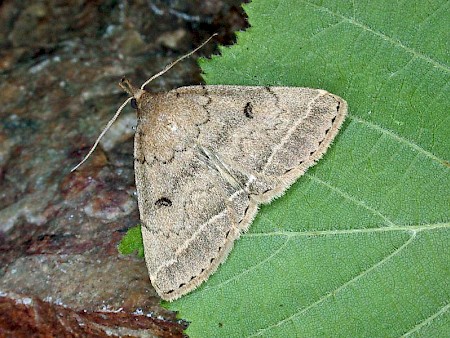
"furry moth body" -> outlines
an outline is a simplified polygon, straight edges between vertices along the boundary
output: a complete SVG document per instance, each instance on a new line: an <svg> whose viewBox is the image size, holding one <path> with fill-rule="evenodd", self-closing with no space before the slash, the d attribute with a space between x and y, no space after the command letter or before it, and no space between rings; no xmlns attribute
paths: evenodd
<svg viewBox="0 0 450 338"><path fill-rule="evenodd" d="M125 79L121 85L132 97L131 104L137 111L138 120L134 149L136 184L146 262L151 282L158 293L164 300L173 300L193 290L210 276L225 259L231 250L234 242L250 225L260 204L267 203L279 196L324 154L338 132L347 112L347 105L344 100L323 90L307 88L285 87L201 86L182 87L165 93L151 93L135 87Z"/></svg>

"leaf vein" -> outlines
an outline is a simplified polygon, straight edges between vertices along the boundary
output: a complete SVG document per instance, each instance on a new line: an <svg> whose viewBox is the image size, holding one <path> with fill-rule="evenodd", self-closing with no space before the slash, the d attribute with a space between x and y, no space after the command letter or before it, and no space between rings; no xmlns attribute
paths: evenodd
<svg viewBox="0 0 450 338"><path fill-rule="evenodd" d="M409 331L407 332L403 335L400 337L407 337L418 331L423 327L431 323L433 320L442 315L450 309L450 304L447 304L430 316L426 318L415 326Z"/></svg>
<svg viewBox="0 0 450 338"><path fill-rule="evenodd" d="M409 239L399 247L390 254L385 257L378 262L367 269L363 271L334 290L328 293L313 303L303 309L280 321L263 329L259 330L253 334L247 337L252 337L261 335L265 332L273 328L280 326L286 322L291 321L315 307L326 301L328 299L335 296L342 290L351 284L357 281L372 271L378 268L394 257L400 253L415 239L416 235L416 231L411 231L411 235Z"/></svg>
<svg viewBox="0 0 450 338"><path fill-rule="evenodd" d="M202 293L208 291L218 288L219 288L235 280L248 273L249 273L258 267L266 263L278 255L288 244L291 238L287 235L284 243L276 250L270 255L263 260L254 265L253 265L237 274L215 285L208 287L206 287L192 295L193 297L198 296Z"/></svg>
<svg viewBox="0 0 450 338"><path fill-rule="evenodd" d="M417 22L417 27L419 27L419 32L420 30L424 24L428 23L430 20L442 11L450 4L450 2L446 1L448 2L443 2L443 4L427 16L421 22Z"/></svg>
<svg viewBox="0 0 450 338"><path fill-rule="evenodd" d="M388 226L395 226L395 223L390 220L387 216L381 213L381 212L370 206L365 202L361 200L358 200L345 192L332 185L331 184L320 179L317 176L306 173L304 176L305 176L316 182L325 186L331 190L337 193L346 199L357 205L362 207L369 211L375 215L381 218L385 221Z"/></svg>
<svg viewBox="0 0 450 338"><path fill-rule="evenodd" d="M420 153L425 156L433 160L441 165L446 166L444 161L425 149L411 141L398 135L391 131L380 126L376 124L355 116L351 114L348 118L357 122L365 125L373 129L383 133L389 136L399 142L407 145Z"/></svg>
<svg viewBox="0 0 450 338"><path fill-rule="evenodd" d="M331 10L326 7L312 3L308 1L304 0L303 2L308 4L314 7L321 9L330 14L334 16L339 17L349 22L349 23L383 39L383 40L388 42L403 49L409 53L431 64L437 68L441 69L447 72L450 72L450 67L437 61L426 55L415 50L415 49L404 44L399 40L395 39L384 33L375 30L365 24L358 21L356 19L347 17L339 13L335 12Z"/></svg>

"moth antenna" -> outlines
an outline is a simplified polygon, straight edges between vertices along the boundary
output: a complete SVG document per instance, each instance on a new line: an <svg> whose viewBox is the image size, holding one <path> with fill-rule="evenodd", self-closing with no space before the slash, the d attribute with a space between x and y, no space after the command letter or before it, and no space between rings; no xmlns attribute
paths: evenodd
<svg viewBox="0 0 450 338"><path fill-rule="evenodd" d="M78 164L73 168L72 168L70 172L74 171L78 168L89 158L96 148L99 143L101 139L109 129L118 117L123 109L128 103L132 98L133 97L129 97L118 109L115 114L110 120L106 126L98 137L94 144L88 153L79 164Z"/></svg>
<svg viewBox="0 0 450 338"><path fill-rule="evenodd" d="M174 61L168 65L162 70L156 74L154 75L142 84L140 88L144 89L145 86L156 78L167 72L170 69L179 62L186 58L190 56L200 49L205 45L214 37L218 35L218 33L215 33L212 35L205 41L199 46L190 52L186 54Z"/></svg>

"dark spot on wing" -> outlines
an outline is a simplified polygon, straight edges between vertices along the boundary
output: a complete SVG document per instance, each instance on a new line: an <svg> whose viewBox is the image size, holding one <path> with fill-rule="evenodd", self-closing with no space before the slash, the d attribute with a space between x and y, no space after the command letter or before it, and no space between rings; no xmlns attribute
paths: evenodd
<svg viewBox="0 0 450 338"><path fill-rule="evenodd" d="M253 116L253 111L252 113L253 106L251 102L248 102L244 108L244 113L246 117L251 119L255 116Z"/></svg>
<svg viewBox="0 0 450 338"><path fill-rule="evenodd" d="M168 207L172 206L172 201L166 197L162 197L155 202L155 206L160 207Z"/></svg>

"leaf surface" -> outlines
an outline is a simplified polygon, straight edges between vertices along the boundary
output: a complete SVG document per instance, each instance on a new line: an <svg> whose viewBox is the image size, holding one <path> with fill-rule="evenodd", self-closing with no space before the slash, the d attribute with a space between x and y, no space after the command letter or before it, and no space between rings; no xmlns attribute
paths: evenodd
<svg viewBox="0 0 450 338"><path fill-rule="evenodd" d="M186 332L191 337L314 337L318 336L351 337L363 336L380 337L409 335L426 337L447 335L450 331L449 305L450 248L450 182L449 169L450 81L449 52L450 2L444 0L396 2L386 0L374 1L342 1L254 0L245 7L251 26L247 31L239 33L237 45L221 49L221 55L201 62L207 84L274 85L323 88L346 99L349 105L349 116L336 140L322 160L295 183L285 195L267 206L263 206L249 231L239 239L225 264L197 290L167 306L192 323Z"/></svg>

